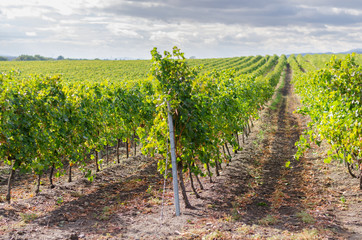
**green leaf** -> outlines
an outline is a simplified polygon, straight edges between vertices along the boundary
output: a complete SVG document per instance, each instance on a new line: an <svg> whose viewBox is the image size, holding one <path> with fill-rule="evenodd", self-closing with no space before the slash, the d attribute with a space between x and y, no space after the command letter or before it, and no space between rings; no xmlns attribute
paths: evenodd
<svg viewBox="0 0 362 240"><path fill-rule="evenodd" d="M288 161L285 163L285 167L288 168L290 168L290 163L292 162Z"/></svg>

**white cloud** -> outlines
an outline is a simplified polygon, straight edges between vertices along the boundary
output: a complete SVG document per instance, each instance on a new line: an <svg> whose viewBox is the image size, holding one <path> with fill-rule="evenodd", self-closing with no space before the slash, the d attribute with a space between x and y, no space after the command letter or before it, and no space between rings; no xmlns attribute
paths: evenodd
<svg viewBox="0 0 362 240"><path fill-rule="evenodd" d="M37 36L37 33L35 32L26 32L26 34L25 32L26 36L32 37Z"/></svg>
<svg viewBox="0 0 362 240"><path fill-rule="evenodd" d="M338 7L330 6L320 6L316 5L314 6L304 5L300 5L298 6L302 9L313 10L321 14L341 15L360 16L362 15L362 11L361 9L347 8Z"/></svg>
<svg viewBox="0 0 362 240"><path fill-rule="evenodd" d="M333 7L332 9L332 13L333 12L337 14L343 14L355 16L360 16L362 15L362 11L361 10L353 9L341 8L337 8Z"/></svg>
<svg viewBox="0 0 362 240"><path fill-rule="evenodd" d="M18 8L14 8L16 7L2 9L2 13L4 17L8 19L12 19L30 17L40 17L44 14L48 13L49 11L45 9L40 9L35 7L27 6L26 7Z"/></svg>
<svg viewBox="0 0 362 240"><path fill-rule="evenodd" d="M58 21L54 18L46 16L43 15L42 17L41 15L41 19L45 21L52 22L56 22Z"/></svg>
<svg viewBox="0 0 362 240"><path fill-rule="evenodd" d="M360 47L362 35L361 27L362 6L358 3L353 4L349 1L327 0L316 1L308 0L283 0L273 1L261 0L257 1L235 0L222 1L216 0L195 1L187 0L152 1L140 0L31 0L20 0L14 1L0 0L0 54L20 55L27 49L35 54L48 55L63 55L67 57L106 58L111 56L120 57L150 58L149 52L154 46L169 50L174 45L178 45L187 54L199 57L224 57L228 56L285 53L311 51L327 51L331 49L339 51Z"/></svg>
<svg viewBox="0 0 362 240"><path fill-rule="evenodd" d="M112 33L118 36L121 36L131 38L138 38L143 39L143 36L139 34L135 31L126 29L121 29L114 26L110 26L108 27Z"/></svg>
<svg viewBox="0 0 362 240"><path fill-rule="evenodd" d="M79 13L89 8L93 8L103 6L102 1L98 0L59 0L15 0L17 1L0 0L0 8L11 14L7 14L8 17L16 17L33 16L38 15L39 11L44 12L44 11L49 12L55 12L59 14L67 16Z"/></svg>

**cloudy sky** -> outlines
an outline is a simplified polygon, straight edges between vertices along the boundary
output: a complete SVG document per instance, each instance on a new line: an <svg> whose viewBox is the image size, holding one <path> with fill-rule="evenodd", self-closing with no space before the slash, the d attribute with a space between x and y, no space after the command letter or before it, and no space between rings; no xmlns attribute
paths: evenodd
<svg viewBox="0 0 362 240"><path fill-rule="evenodd" d="M362 2L353 0L202 0L61 0L0 0L0 55L16 56L22 54L38 54L49 57L63 56L73 58L150 58L150 50L156 46L160 50L170 50L175 45L181 48L187 57L194 56L199 58L220 57L308 52L344 51L356 48L362 48Z"/></svg>

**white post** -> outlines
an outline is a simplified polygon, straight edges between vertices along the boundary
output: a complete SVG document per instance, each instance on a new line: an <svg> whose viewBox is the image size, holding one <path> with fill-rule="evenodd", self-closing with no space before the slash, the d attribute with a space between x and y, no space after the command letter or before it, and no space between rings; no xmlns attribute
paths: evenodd
<svg viewBox="0 0 362 240"><path fill-rule="evenodd" d="M175 143L174 132L173 121L171 113L171 109L170 104L167 100L168 115L168 119L170 138L171 152L172 170L173 180L174 200L176 211L176 216L180 216L180 208L179 197L178 184L177 169L177 165L175 149Z"/></svg>

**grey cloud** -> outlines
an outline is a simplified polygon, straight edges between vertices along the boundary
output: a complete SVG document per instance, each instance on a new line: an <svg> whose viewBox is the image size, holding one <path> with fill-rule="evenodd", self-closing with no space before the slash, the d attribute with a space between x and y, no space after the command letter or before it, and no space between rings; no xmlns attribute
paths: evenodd
<svg viewBox="0 0 362 240"><path fill-rule="evenodd" d="M160 20L166 22L184 21L210 23L239 24L244 24L252 26L284 26L292 24L298 25L308 23L345 25L358 23L362 21L361 16L352 15L345 12L333 13L323 10L323 7L339 7L357 9L362 9L362 4L360 6L352 5L352 1L346 1L346 5L341 1L331 1L335 4L328 4L328 1L315 2L293 1L282 0L278 1L236 1L219 1L213 0L205 1L178 0L176 1L153 1L161 5L151 5L146 1L131 1L116 3L107 6L99 10L112 14L121 16L126 15L131 16L135 16L152 20ZM310 7L305 9L304 5Z"/></svg>
<svg viewBox="0 0 362 240"><path fill-rule="evenodd" d="M235 56L235 53L249 55L283 53L304 47L309 51L313 50L314 44L335 47L346 47L345 43L357 45L360 34L349 35L349 32L356 32L361 30L361 24L362 2L346 0L316 0L263 0L257 1L233 0L158 0L150 2L149 0L104 0L96 7L80 7L72 10L70 14L64 15L55 7L51 7L51 2L46 6L36 5L35 8L43 10L41 17L19 17L7 19L3 18L0 24L0 51L11 46L17 51L18 42L24 42L24 46L35 49L38 42L42 42L38 49L50 52L61 48L64 53L54 53L77 57L105 57L113 55L134 57L149 57L149 50L156 46L165 49L169 49L174 45L178 45L184 50L199 57L210 57ZM0 16L5 14L6 9L0 9ZM26 32L30 33L35 32L35 36L26 36ZM342 8L339 12L332 8ZM26 7L35 7L29 3ZM16 9L21 6L11 6Z"/></svg>
<svg viewBox="0 0 362 240"><path fill-rule="evenodd" d="M247 17L254 16L254 18L266 15L284 14L292 14L293 12L277 9L267 1L261 1L264 8L260 8L260 6L253 1L193 1L187 0L185 1L159 1L160 6L140 4L140 1L128 1L125 3L111 5L104 8L103 11L117 15L122 15L135 16L143 18L161 20L167 22L184 20L200 22L207 22L214 23L216 22L229 24L242 23L252 23Z"/></svg>
<svg viewBox="0 0 362 240"><path fill-rule="evenodd" d="M319 1L313 0L293 0L289 2L293 4L294 4L310 6L319 7L332 7L341 8L360 9L361 11L362 7L362 3L361 1L349 0L317 0Z"/></svg>
<svg viewBox="0 0 362 240"><path fill-rule="evenodd" d="M0 41L11 41L15 39L26 38L25 34L22 32L10 30L6 30L2 29L0 31Z"/></svg>

